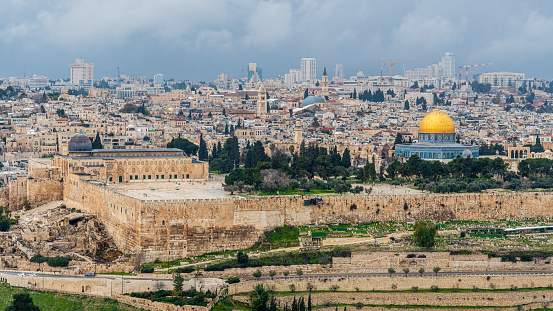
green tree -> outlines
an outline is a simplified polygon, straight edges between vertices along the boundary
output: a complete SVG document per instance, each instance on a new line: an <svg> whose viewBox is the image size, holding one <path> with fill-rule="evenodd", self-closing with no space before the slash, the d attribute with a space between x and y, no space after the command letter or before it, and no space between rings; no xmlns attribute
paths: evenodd
<svg viewBox="0 0 553 311"><path fill-rule="evenodd" d="M267 309L267 303L269 300L270 296L270 292L263 287L263 284L258 284L254 287L254 291L251 293L250 300L250 306L252 310L253 311L266 311Z"/></svg>
<svg viewBox="0 0 553 311"><path fill-rule="evenodd" d="M8 306L5 310L8 311L40 311L40 308L38 306L34 305L33 301L29 294L29 293L24 292L22 293L14 294L12 304Z"/></svg>
<svg viewBox="0 0 553 311"><path fill-rule="evenodd" d="M97 134L93 142L92 143L92 148L95 149L103 149L102 139L101 139L99 134L97 131Z"/></svg>
<svg viewBox="0 0 553 311"><path fill-rule="evenodd" d="M201 134L200 137L199 147L198 154L198 159L201 161L207 161L209 157L205 140L203 138L203 134Z"/></svg>
<svg viewBox="0 0 553 311"><path fill-rule="evenodd" d="M4 219L0 220L0 232L5 232L9 231L11 224L9 220L10 219Z"/></svg>
<svg viewBox="0 0 553 311"><path fill-rule="evenodd" d="M404 110L410 110L410 105L408 100L405 100L404 105Z"/></svg>
<svg viewBox="0 0 553 311"><path fill-rule="evenodd" d="M237 260L239 264L243 265L247 265L249 260L249 256L245 253L241 251L240 250L237 254Z"/></svg>
<svg viewBox="0 0 553 311"><path fill-rule="evenodd" d="M252 276L256 278L257 279L258 279L262 276L262 272L258 269L257 270L253 272Z"/></svg>
<svg viewBox="0 0 553 311"><path fill-rule="evenodd" d="M178 138L174 138L167 144L167 148L177 148L183 150L185 154L189 156L196 155L198 151L199 147L199 146L191 142L187 139L184 139L179 137Z"/></svg>
<svg viewBox="0 0 553 311"><path fill-rule="evenodd" d="M173 280L174 291L179 292L180 294L181 290L182 292L184 279L183 277L179 272L176 272L174 277Z"/></svg>
<svg viewBox="0 0 553 311"><path fill-rule="evenodd" d="M398 132L396 135L396 137L394 143L394 148L395 146L395 145L399 144L403 144L405 142L403 138L403 135L402 134Z"/></svg>
<svg viewBox="0 0 553 311"><path fill-rule="evenodd" d="M438 272L442 269L439 267L435 267L434 266L433 271L436 275L437 277Z"/></svg>
<svg viewBox="0 0 553 311"><path fill-rule="evenodd" d="M309 95L308 88L306 88L304 92L304 99L308 97Z"/></svg>
<svg viewBox="0 0 553 311"><path fill-rule="evenodd" d="M246 157L244 161L244 164L246 168L252 168L257 167L258 163L261 162L268 162L271 160L270 159L265 152L265 149L261 141L256 141L251 149L247 152Z"/></svg>
<svg viewBox="0 0 553 311"><path fill-rule="evenodd" d="M311 122L311 127L318 128L320 126L320 122L319 124L317 117L314 117L312 123Z"/></svg>
<svg viewBox="0 0 553 311"><path fill-rule="evenodd" d="M388 272L390 275L391 276L395 273L396 273L395 269L390 267L389 269L388 267Z"/></svg>
<svg viewBox="0 0 553 311"><path fill-rule="evenodd" d="M432 222L420 220L416 222L414 228L414 240L417 245L421 247L433 247L435 243L436 227Z"/></svg>
<svg viewBox="0 0 553 311"><path fill-rule="evenodd" d="M346 148L343 153L342 158L341 165L345 168L347 169L351 167L351 159L350 152L348 148Z"/></svg>

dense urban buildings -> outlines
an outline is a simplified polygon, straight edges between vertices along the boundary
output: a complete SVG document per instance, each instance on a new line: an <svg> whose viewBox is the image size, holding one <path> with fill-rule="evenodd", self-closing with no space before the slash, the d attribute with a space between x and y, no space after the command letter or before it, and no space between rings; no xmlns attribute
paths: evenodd
<svg viewBox="0 0 553 311"><path fill-rule="evenodd" d="M164 74L93 78L93 66L80 59L71 65L71 80L54 80L38 75L2 78L0 86L1 165L0 176L0 269L0 281L19 286L107 296L145 308L163 309L172 304L207 311L215 305L228 304L251 310L252 291L273 288L287 295L266 294L285 304L305 294L317 308L327 306L327 299L347 307L364 307L365 297L376 304L411 307L415 296L417 307L452 305L474 308L543 304L548 296L551 234L553 166L553 84L521 73L485 72L481 65L457 66L454 53L446 52L438 63L400 73L391 66L413 60L390 62L390 76L337 64L317 66L315 58L301 58L300 69L282 68L282 75L264 75L256 63L249 63L247 73L239 77L217 72L211 81L176 80ZM125 273L121 280L95 273ZM373 273L368 280L354 271ZM427 298L431 294L441 295L439 300ZM404 272L399 283L396 269Z"/></svg>

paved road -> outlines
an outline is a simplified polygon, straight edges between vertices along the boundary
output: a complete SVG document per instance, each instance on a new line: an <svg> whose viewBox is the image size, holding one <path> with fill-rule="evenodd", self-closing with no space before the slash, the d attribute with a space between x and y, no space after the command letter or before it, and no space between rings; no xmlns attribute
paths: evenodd
<svg viewBox="0 0 553 311"><path fill-rule="evenodd" d="M521 275L553 275L553 271L476 271L474 272L439 272L437 276L472 276L477 275L488 276ZM313 277L373 277L390 276L389 273L337 273L333 274L305 274L301 276L297 275L281 276L274 276L274 278L290 278ZM87 278L84 276L65 275L44 273L37 273L36 277L57 278ZM166 279L129 276L124 276L125 279L132 280L146 280L168 282L172 282L172 279ZM121 276L109 275L96 275L95 278L104 279L121 279ZM9 271L0 271L0 274L16 275L23 272ZM411 272L407 274L407 277L421 277L420 273ZM406 277L405 273L396 272L392 277ZM435 276L436 274L432 272L426 272L421 275L424 276ZM259 279L270 279L271 277L267 276L263 276ZM245 279L256 279L252 277L242 278Z"/></svg>
<svg viewBox="0 0 553 311"><path fill-rule="evenodd" d="M83 275L66 275L60 274L40 273L36 273L35 277L56 278L93 278L91 277L86 277ZM141 277L129 276L125 276L122 278L129 280L146 280L166 282L172 282L172 279L154 278ZM103 279L120 280L122 277L119 275L105 275L97 274L94 278L99 279ZM0 274L17 275L24 272L10 271L0 271ZM31 274L25 272L25 276L29 276Z"/></svg>
<svg viewBox="0 0 553 311"><path fill-rule="evenodd" d="M484 276L525 275L553 275L553 271L476 271L474 272L439 272L437 276L467 276L480 275ZM281 276L274 276L274 278L291 278L314 277L378 277L385 276L389 277L390 273L338 273L336 274L305 274L301 276L297 275ZM421 277L420 273L415 272L407 273L407 277ZM405 273L397 271L392 276L394 277L406 277ZM432 272L425 272L421 276L436 276L436 274ZM264 276L259 279L269 279L272 277ZM254 279L256 278L251 277L250 277L244 279Z"/></svg>

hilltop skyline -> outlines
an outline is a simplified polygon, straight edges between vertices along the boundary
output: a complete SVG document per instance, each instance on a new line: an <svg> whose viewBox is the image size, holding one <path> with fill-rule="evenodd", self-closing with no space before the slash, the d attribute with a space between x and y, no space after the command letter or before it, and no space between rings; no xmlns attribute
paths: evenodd
<svg viewBox="0 0 553 311"><path fill-rule="evenodd" d="M547 40L553 33L553 3L537 1L520 3L515 1L463 2L449 2L445 5L438 1L396 1L386 4L361 1L213 1L205 2L159 1L155 3L144 1L120 1L114 4L103 1L25 1L9 0L10 4L0 9L5 17L0 23L1 55L4 61L0 69L0 76L23 76L24 66L27 75L37 74L56 79L69 77L69 64L79 57L95 64L95 77L116 76L117 66L121 66L121 74L152 76L162 72L167 79L214 80L220 72L239 78L249 62L256 62L263 69L264 77L275 77L287 73L290 68L299 68L301 57L316 57L319 77L324 66L331 70L338 63L344 64L347 77L361 70L367 75L380 75L380 62L391 60L422 60L416 63L405 64L405 70L434 64L445 51L456 53L457 65L484 63L495 64L479 72L496 71L524 72L529 77L551 79L549 54L553 51L553 44ZM398 66L398 74L403 74L403 66Z"/></svg>

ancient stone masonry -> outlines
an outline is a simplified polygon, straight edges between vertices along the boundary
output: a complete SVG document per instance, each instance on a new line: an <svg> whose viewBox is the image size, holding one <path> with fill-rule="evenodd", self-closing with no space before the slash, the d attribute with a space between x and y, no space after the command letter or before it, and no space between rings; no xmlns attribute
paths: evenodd
<svg viewBox="0 0 553 311"><path fill-rule="evenodd" d="M86 176L70 174L64 192L64 199L98 216L123 252L130 253L142 250L148 258L170 259L210 252L246 248L258 241L263 232L285 224L300 225L319 223L362 223L376 221L403 221L410 222L420 219L443 221L459 219L472 220L553 217L553 195L542 193L514 193L427 195L352 195L325 197L323 204L305 206L304 200L310 198L305 196L279 196L275 197L202 200L149 200L134 198L118 192L113 187L86 180Z"/></svg>

